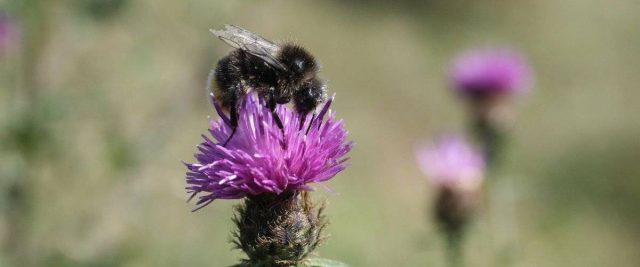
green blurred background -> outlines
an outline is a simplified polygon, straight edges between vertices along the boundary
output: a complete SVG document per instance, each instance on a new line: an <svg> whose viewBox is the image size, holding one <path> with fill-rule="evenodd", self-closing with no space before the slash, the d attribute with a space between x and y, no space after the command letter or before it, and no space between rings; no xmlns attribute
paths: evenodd
<svg viewBox="0 0 640 267"><path fill-rule="evenodd" d="M467 122L463 105L448 90L446 70L452 57L466 48L502 43L521 49L529 58L537 74L535 91L520 105L507 160L493 178L482 209L469 234L466 255L468 266L640 266L640 252L640 94L640 6L636 0L424 1L367 1L65 0L0 0L0 7L11 12L23 31L19 49L0 59L0 232L4 246L0 266L229 266L243 256L230 245L232 207L240 201L219 201L194 214L186 201L183 161L190 161L213 113L204 92L208 71L231 49L207 32L226 23L240 25L272 39L294 41L306 46L323 65L321 74L337 97L333 107L345 122L355 143L350 167L327 184L333 191L318 188L315 197L328 200L331 239L317 251L321 256L343 261L353 266L444 266L444 247L429 214L434 191L417 168L413 155L413 145L447 130L463 130Z"/></svg>

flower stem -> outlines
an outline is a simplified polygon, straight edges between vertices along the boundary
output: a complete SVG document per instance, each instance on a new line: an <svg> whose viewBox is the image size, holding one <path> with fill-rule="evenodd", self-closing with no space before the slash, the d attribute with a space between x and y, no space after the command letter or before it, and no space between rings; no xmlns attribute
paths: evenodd
<svg viewBox="0 0 640 267"><path fill-rule="evenodd" d="M463 239L463 235L462 231L448 231L444 234L446 235L447 253L447 265L450 267L464 267Z"/></svg>
<svg viewBox="0 0 640 267"><path fill-rule="evenodd" d="M472 123L472 133L473 133L485 152L486 159L489 170L495 169L499 162L505 149L505 145L506 137L502 129L489 119L483 116L477 116Z"/></svg>

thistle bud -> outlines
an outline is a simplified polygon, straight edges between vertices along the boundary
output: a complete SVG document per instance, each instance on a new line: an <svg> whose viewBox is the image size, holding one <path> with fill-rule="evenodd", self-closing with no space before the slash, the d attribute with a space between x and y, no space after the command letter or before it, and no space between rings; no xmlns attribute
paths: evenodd
<svg viewBox="0 0 640 267"><path fill-rule="evenodd" d="M480 199L479 196L479 190L476 188L465 188L444 186L439 188L438 187L437 197L435 202L434 215L435 219L439 224L441 228L450 238L459 239L462 234L465 227L473 216L477 208Z"/></svg>
<svg viewBox="0 0 640 267"><path fill-rule="evenodd" d="M434 215L435 219L447 237L450 244L458 244L467 223L471 220L480 200L479 196L484 178L485 164L484 157L462 138L454 135L449 135L426 147L420 147L417 151L417 160L422 170L430 179L436 190L437 197L435 201Z"/></svg>
<svg viewBox="0 0 640 267"><path fill-rule="evenodd" d="M319 244L323 240L322 231L327 224L325 217L322 213L323 206L316 208L312 202L307 192L287 192L279 195L265 194L246 198L244 202L236 208L236 215L234 219L237 229L234 234L236 247L245 252L248 257L244 262L254 266L291 266L301 263Z"/></svg>

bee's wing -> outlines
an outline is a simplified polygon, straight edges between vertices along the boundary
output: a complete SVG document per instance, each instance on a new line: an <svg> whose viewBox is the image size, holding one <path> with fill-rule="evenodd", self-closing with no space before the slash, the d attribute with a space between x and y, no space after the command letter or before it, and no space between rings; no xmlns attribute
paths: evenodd
<svg viewBox="0 0 640 267"><path fill-rule="evenodd" d="M278 45L254 33L239 27L232 25L225 25L225 30L215 30L211 29L210 31L220 39L231 46L244 51L260 58L270 65L285 71L286 67L276 58L279 47Z"/></svg>

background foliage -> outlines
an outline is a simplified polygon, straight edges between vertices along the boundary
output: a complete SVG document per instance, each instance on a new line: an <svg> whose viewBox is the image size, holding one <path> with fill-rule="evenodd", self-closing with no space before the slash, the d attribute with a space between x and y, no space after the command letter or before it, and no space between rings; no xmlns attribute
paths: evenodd
<svg viewBox="0 0 640 267"><path fill-rule="evenodd" d="M329 90L338 94L333 107L345 121L355 143L351 167L327 184L331 191L318 187L317 198L328 198L331 240L318 250L322 256L358 266L442 266L444 249L429 216L433 192L419 172L413 156L413 146L421 140L437 136L442 129L461 129L465 123L463 106L447 90L446 69L451 58L460 50L479 45L508 43L527 53L538 75L535 91L521 106L511 143L510 155L490 187L482 213L468 237L467 262L473 266L637 266L640 262L640 164L640 105L637 101L640 65L640 9L636 0L526 1L344 1L86 0L0 0L0 5L14 14L23 29L21 51L0 60L0 195L1 205L0 236L11 245L0 257L0 265L9 265L17 254L19 266L229 266L242 256L229 245L233 201L220 201L194 214L186 202L183 159L189 162L213 112L203 91L208 71L231 49L207 32L226 23L238 24L273 39L299 42L315 54L323 65L322 76L328 80Z"/></svg>

